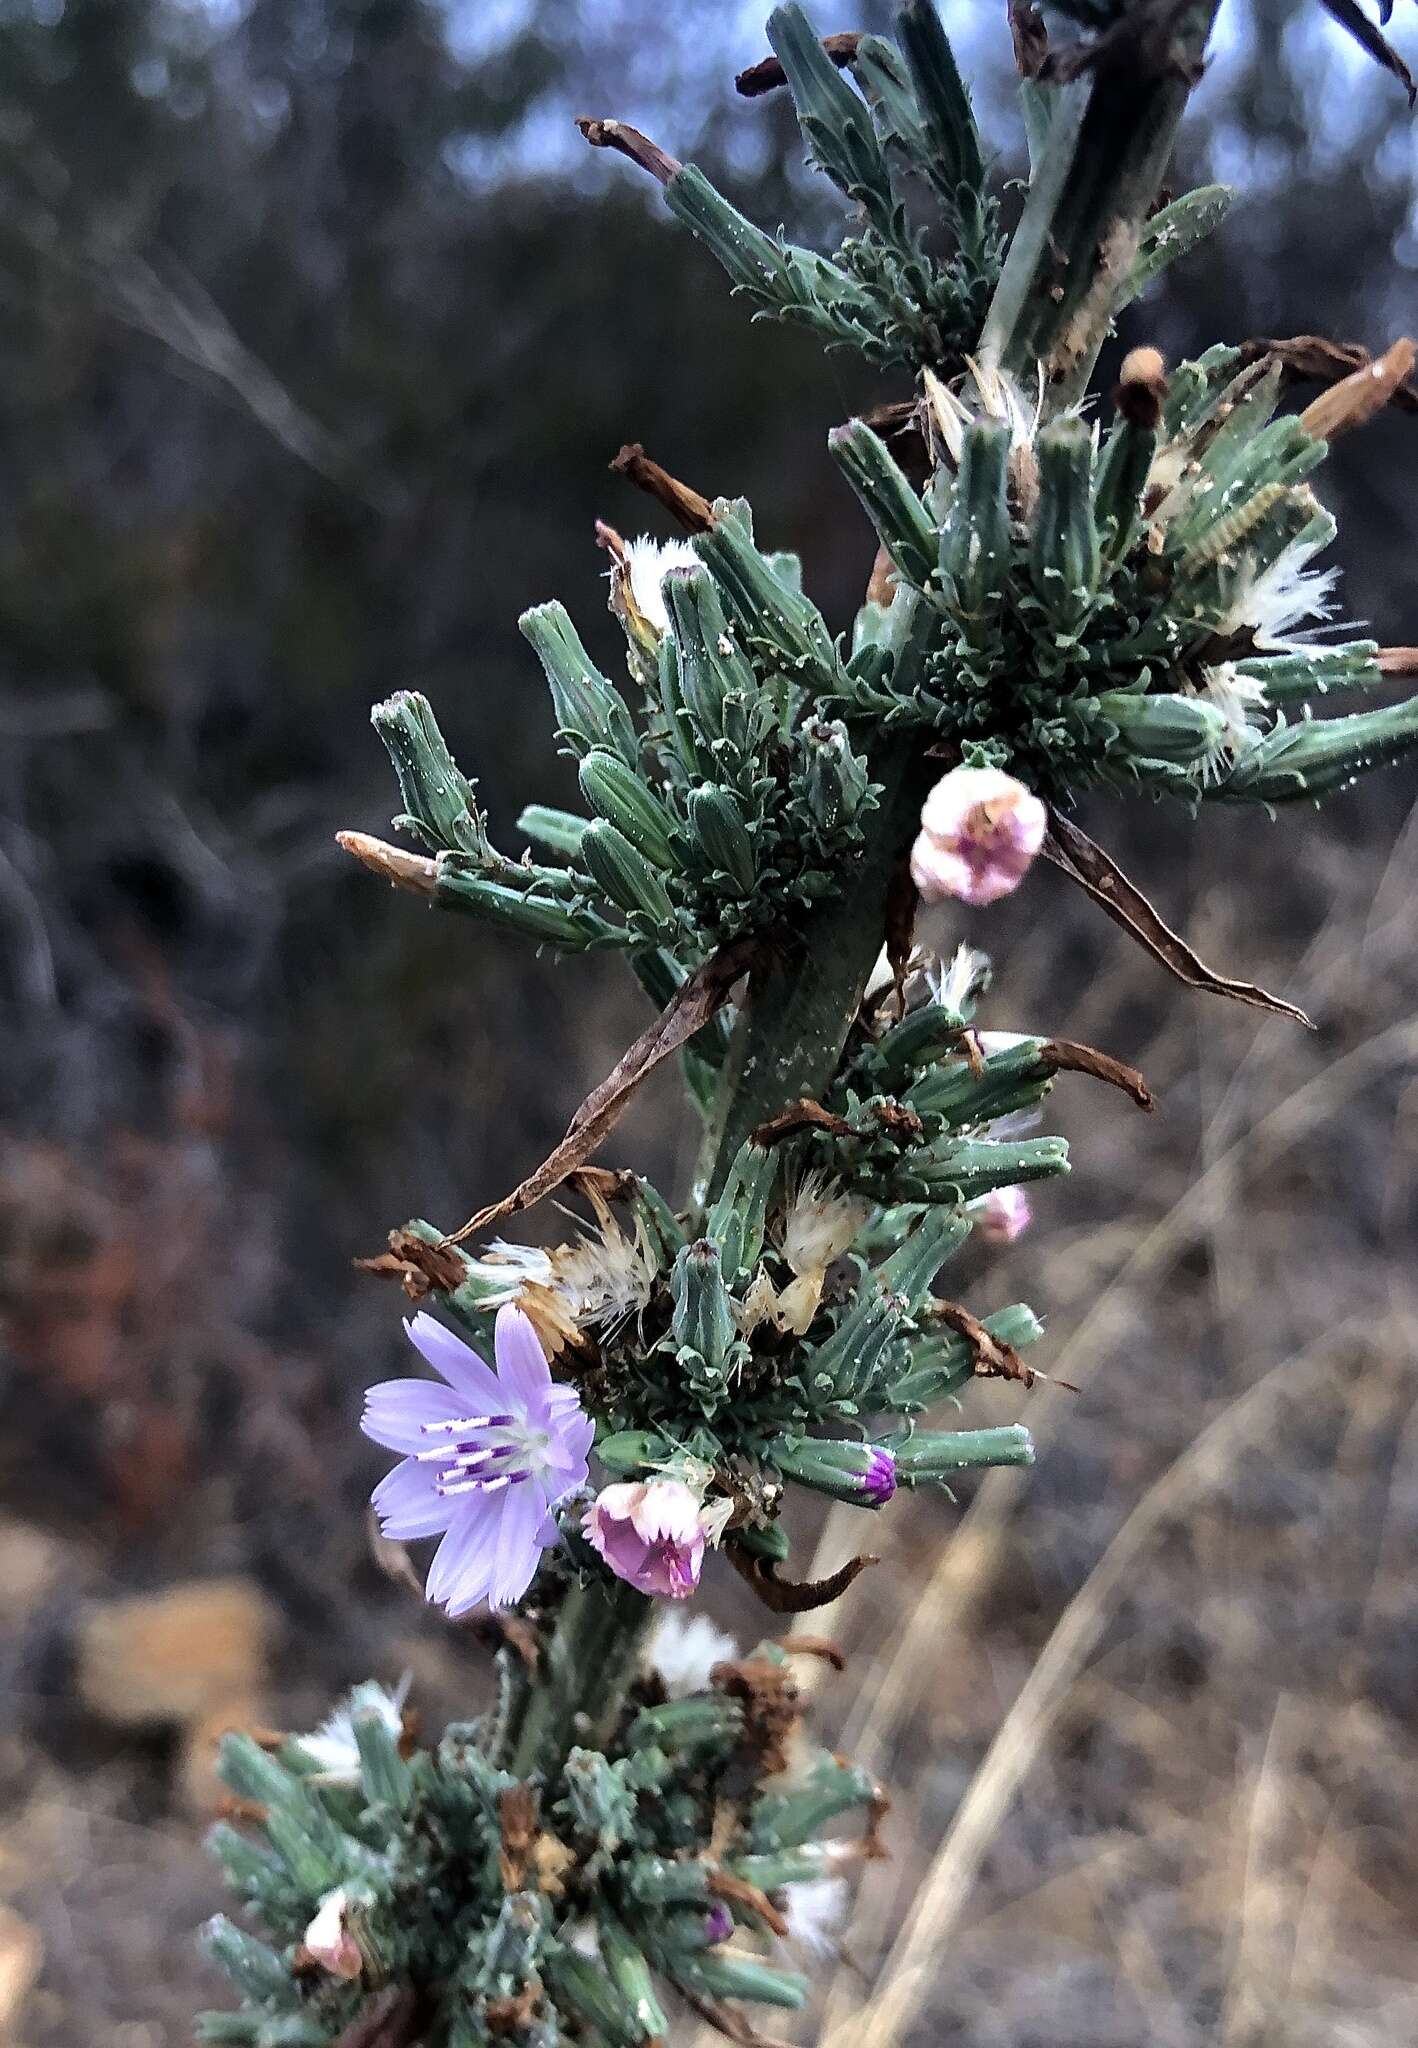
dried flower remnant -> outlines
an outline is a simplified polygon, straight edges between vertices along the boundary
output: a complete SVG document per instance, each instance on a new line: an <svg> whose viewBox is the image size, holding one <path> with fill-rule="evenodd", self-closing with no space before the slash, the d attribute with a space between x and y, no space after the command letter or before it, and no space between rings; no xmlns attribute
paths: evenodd
<svg viewBox="0 0 1418 2048"><path fill-rule="evenodd" d="M486 1602L495 1608L512 1604L528 1589L543 1549L557 1540L553 1506L586 1480L593 1427L573 1389L554 1383L534 1328L522 1311L508 1305L497 1314L494 1371L469 1346L424 1313L405 1325L411 1341L444 1381L394 1380L369 1389L361 1427L374 1441L403 1454L402 1462L377 1486L372 1497L384 1535L402 1541L442 1534L426 1584L426 1597L456 1617Z"/></svg>
<svg viewBox="0 0 1418 2048"><path fill-rule="evenodd" d="M961 766L950 771L931 791L921 811L921 830L911 854L911 875L926 901L952 898L974 905L990 904L1017 889L1043 845L1049 819L1044 804L1018 780L998 769Z"/></svg>

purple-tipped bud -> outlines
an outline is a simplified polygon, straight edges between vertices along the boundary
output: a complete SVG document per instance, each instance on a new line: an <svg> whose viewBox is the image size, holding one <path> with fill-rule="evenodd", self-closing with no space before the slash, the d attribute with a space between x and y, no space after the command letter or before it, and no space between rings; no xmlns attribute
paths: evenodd
<svg viewBox="0 0 1418 2048"><path fill-rule="evenodd" d="M873 1445L869 1450L869 1461L863 1477L864 1491L871 1506L880 1507L892 1498L897 1488L895 1454L883 1447Z"/></svg>
<svg viewBox="0 0 1418 2048"><path fill-rule="evenodd" d="M709 1909L705 1917L704 1926L706 1945L715 1945L729 1939L734 1929L733 1918L728 1906L717 1900Z"/></svg>
<svg viewBox="0 0 1418 2048"><path fill-rule="evenodd" d="M875 1509L885 1504L896 1491L896 1464L893 1452L886 1446L810 1438L777 1453L776 1461L784 1476L849 1504Z"/></svg>

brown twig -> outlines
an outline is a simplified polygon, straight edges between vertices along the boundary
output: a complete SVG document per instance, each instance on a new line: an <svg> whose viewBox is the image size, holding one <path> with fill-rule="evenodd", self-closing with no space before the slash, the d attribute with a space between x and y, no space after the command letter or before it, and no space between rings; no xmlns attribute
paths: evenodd
<svg viewBox="0 0 1418 2048"><path fill-rule="evenodd" d="M1377 666L1381 674L1402 677L1418 675L1418 647L1392 647L1380 649L1376 658Z"/></svg>
<svg viewBox="0 0 1418 2048"><path fill-rule="evenodd" d="M715 523L712 503L691 487L683 483L646 455L642 443L624 444L608 467L654 498L689 532L703 532L711 530Z"/></svg>
<svg viewBox="0 0 1418 2048"><path fill-rule="evenodd" d="M747 98L757 98L787 85L787 76L779 59L771 54L738 74L735 79L736 92ZM861 38L860 31L830 33L822 39L823 49L839 68L846 68L854 57Z"/></svg>
<svg viewBox="0 0 1418 2048"><path fill-rule="evenodd" d="M762 1890L748 1881L723 1870L714 1870L707 1878L707 1891L728 1904L741 1906L759 1919L773 1934L783 1937L789 1932L787 1919Z"/></svg>
<svg viewBox="0 0 1418 2048"><path fill-rule="evenodd" d="M681 164L633 126L616 120L582 116L576 117L575 124L587 142L593 147L610 149L622 154L652 175L663 186L682 168Z"/></svg>

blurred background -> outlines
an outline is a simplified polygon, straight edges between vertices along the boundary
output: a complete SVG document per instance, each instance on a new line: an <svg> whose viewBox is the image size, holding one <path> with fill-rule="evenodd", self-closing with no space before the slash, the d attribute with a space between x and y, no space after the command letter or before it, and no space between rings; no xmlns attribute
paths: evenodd
<svg viewBox="0 0 1418 2048"><path fill-rule="evenodd" d="M350 1267L411 1212L451 1226L537 1161L645 1017L614 959L553 964L381 889L334 848L336 827L386 830L396 793L366 707L399 685L425 689L506 842L521 804L571 795L518 611L557 593L608 666L618 645L591 526L665 530L605 464L631 438L701 490L750 495L761 535L804 556L808 587L839 627L856 607L873 546L823 447L831 423L901 390L747 315L629 166L583 150L570 117L616 113L708 166L752 214L811 239L831 199L802 172L785 105L735 100L732 73L763 53L758 8L705 0L0 0L0 2039L35 2048L177 2048L198 2005L224 2001L193 1940L220 1891L200 1849L214 1732L234 1721L309 1727L352 1680L408 1672L429 1723L482 1697L485 1656L373 1560L363 1506L383 1461L355 1431L361 1388L399 1365L401 1296ZM1050 1104L1074 1145L1074 1178L1039 1194L1034 1231L962 1281L977 1310L1025 1296L1050 1323L1037 1363L1079 1390L981 1391L971 1419L1031 1421L1040 1463L891 1515L882 1564L834 1624L852 1663L817 1683L819 1720L891 1785L890 1862L870 1870L852 1936L799 2040L1065 2048L1392 2044L1418 2035L1418 1431L1415 1420L1418 973L1413 772L1397 769L1311 815L1206 817L1095 800L1083 818L1210 958L1282 990L1316 1016L1315 1035L1176 989L1051 870L1010 902L925 935L986 945L998 968L985 1022L1086 1038L1143 1067L1161 1100L1152 1119L1079 1081ZM1402 92L1302 0L1230 0L1176 176L1223 175L1243 190L1231 227L1130 313L1123 336L1167 350L1312 331L1381 348L1415 318L1418 157ZM1418 419L1394 411L1342 445L1321 483L1341 521L1344 610L1388 642L1418 639L1413 495ZM945 6L1006 175L1021 168L1003 7ZM692 1139L669 1081L645 1091L614 1156L671 1182ZM763 1627L737 1586L710 1587L719 1616L751 1641ZM822 27L887 25L873 5ZM826 1559L844 1533L803 1525Z"/></svg>

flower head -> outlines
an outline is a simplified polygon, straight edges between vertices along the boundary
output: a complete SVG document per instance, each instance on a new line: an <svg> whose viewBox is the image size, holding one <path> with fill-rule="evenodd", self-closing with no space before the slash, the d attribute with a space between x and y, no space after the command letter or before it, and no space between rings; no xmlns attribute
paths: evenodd
<svg viewBox="0 0 1418 2048"><path fill-rule="evenodd" d="M714 1665L732 1660L739 1654L735 1641L702 1615L685 1615L672 1609L661 1616L647 1647L646 1660L659 1678L670 1700L682 1699L708 1689Z"/></svg>
<svg viewBox="0 0 1418 2048"><path fill-rule="evenodd" d="M973 904L988 904L1016 889L1041 847L1047 827L1047 812L1041 800L1014 778L997 769L960 766L950 771L934 786L923 806L920 832L912 851L910 872L927 901L949 896Z"/></svg>
<svg viewBox="0 0 1418 2048"><path fill-rule="evenodd" d="M992 1190L971 1208L977 1230L986 1242L1001 1244L1012 1243L1022 1235L1032 1220L1032 1210L1026 1190L1021 1186L1016 1185Z"/></svg>
<svg viewBox="0 0 1418 2048"><path fill-rule="evenodd" d="M615 1574L646 1594L673 1599L688 1598L698 1584L706 1541L699 1500L693 1489L674 1478L659 1478L646 1482L618 1482L604 1488L592 1506L584 1527L585 1537Z"/></svg>
<svg viewBox="0 0 1418 2048"><path fill-rule="evenodd" d="M526 1592L543 1550L557 1539L551 1507L586 1480L593 1427L573 1389L554 1383L534 1328L519 1308L501 1308L495 1328L495 1371L461 1340L422 1312L405 1326L411 1341L445 1383L419 1379L386 1382L369 1389L361 1428L375 1441L404 1455L371 1496L385 1536L401 1540L443 1534L429 1572L425 1595L456 1617L484 1602L505 1607Z"/></svg>

